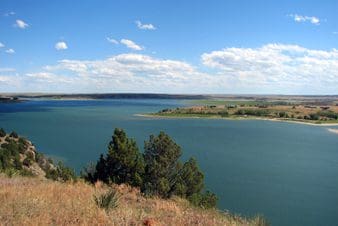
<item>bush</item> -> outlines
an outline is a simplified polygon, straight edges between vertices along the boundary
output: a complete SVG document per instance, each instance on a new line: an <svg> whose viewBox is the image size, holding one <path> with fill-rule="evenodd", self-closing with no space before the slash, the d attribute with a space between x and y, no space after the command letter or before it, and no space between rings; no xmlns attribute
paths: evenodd
<svg viewBox="0 0 338 226"><path fill-rule="evenodd" d="M33 163L32 159L28 157L26 157L23 161L23 165L27 166L28 167L32 165Z"/></svg>
<svg viewBox="0 0 338 226"><path fill-rule="evenodd" d="M109 191L100 195L96 196L94 196L94 200L96 204L98 207L103 209L108 212L113 209L117 207L118 205L119 200L119 196L116 190L114 189L110 189Z"/></svg>
<svg viewBox="0 0 338 226"><path fill-rule="evenodd" d="M261 226L268 226L270 225L268 221L266 220L264 216L260 215L258 215L253 219L254 225Z"/></svg>
<svg viewBox="0 0 338 226"><path fill-rule="evenodd" d="M6 135L6 133L4 129L2 128L0 128L0 137L5 137Z"/></svg>
<svg viewBox="0 0 338 226"><path fill-rule="evenodd" d="M315 113L309 115L310 120L319 120L319 115L317 114L313 114Z"/></svg>
<svg viewBox="0 0 338 226"><path fill-rule="evenodd" d="M284 118L285 116L285 118L289 116L288 115L286 112L279 112L278 115L280 118Z"/></svg>
<svg viewBox="0 0 338 226"><path fill-rule="evenodd" d="M13 131L14 132L11 132L9 136L13 138L18 138L19 137L17 133Z"/></svg>
<svg viewBox="0 0 338 226"><path fill-rule="evenodd" d="M336 113L332 111L322 111L318 112L318 115L332 119L338 119L338 113Z"/></svg>
<svg viewBox="0 0 338 226"><path fill-rule="evenodd" d="M269 110L263 109L256 109L258 110L252 109L240 109L235 112L235 115L243 115L260 116L266 116L270 114Z"/></svg>
<svg viewBox="0 0 338 226"><path fill-rule="evenodd" d="M229 115L228 111L222 111L218 113L221 117L228 117Z"/></svg>
<svg viewBox="0 0 338 226"><path fill-rule="evenodd" d="M70 181L76 181L76 175L73 169L70 168L65 166L62 162L58 162L57 166L56 164L56 169L51 169L47 170L46 174L46 178L54 180L63 181L63 182Z"/></svg>
<svg viewBox="0 0 338 226"><path fill-rule="evenodd" d="M80 177L84 179L84 180L89 182L91 183L95 183L97 181L96 174L96 164L92 163L90 163L85 167L83 169L80 173Z"/></svg>
<svg viewBox="0 0 338 226"><path fill-rule="evenodd" d="M214 208L216 207L218 198L217 197L215 194L210 192L211 191L207 191L204 193L196 193L189 197L188 198L189 201L195 206L203 208L203 209Z"/></svg>

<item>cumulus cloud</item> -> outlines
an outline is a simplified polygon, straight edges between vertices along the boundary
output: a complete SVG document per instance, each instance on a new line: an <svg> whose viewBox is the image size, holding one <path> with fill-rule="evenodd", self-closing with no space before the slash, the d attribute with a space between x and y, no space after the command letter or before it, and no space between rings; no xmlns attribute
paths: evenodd
<svg viewBox="0 0 338 226"><path fill-rule="evenodd" d="M11 48L9 50L8 48L5 52L9 54L14 54L15 52L15 50Z"/></svg>
<svg viewBox="0 0 338 226"><path fill-rule="evenodd" d="M21 29L25 29L30 26L25 22L22 20L18 19L14 25L15 26Z"/></svg>
<svg viewBox="0 0 338 226"><path fill-rule="evenodd" d="M54 83L55 85L59 85L62 83L71 83L74 81L75 81L72 77L60 75L57 75L53 73L47 72L40 72L36 73L27 73L25 77L36 82L45 83Z"/></svg>
<svg viewBox="0 0 338 226"><path fill-rule="evenodd" d="M134 42L131 40L126 39L122 39L121 38L120 43L124 45L128 48L139 51L144 49L144 47L138 45Z"/></svg>
<svg viewBox="0 0 338 226"><path fill-rule="evenodd" d="M4 44L0 42L0 48L2 48L6 46Z"/></svg>
<svg viewBox="0 0 338 226"><path fill-rule="evenodd" d="M289 16L293 18L295 22L309 22L315 25L319 25L320 23L320 19L318 17L312 16L304 16L296 14L290 14Z"/></svg>
<svg viewBox="0 0 338 226"><path fill-rule="evenodd" d="M55 45L55 49L58 50L64 50L68 49L68 47L66 43L64 42L57 42Z"/></svg>
<svg viewBox="0 0 338 226"><path fill-rule="evenodd" d="M4 74L0 73L0 90L3 92L11 92L21 90L23 86L22 81L22 77L16 74L9 74L11 73Z"/></svg>
<svg viewBox="0 0 338 226"><path fill-rule="evenodd" d="M112 56L105 59L91 60L76 60L64 59L55 64L43 67L40 72L22 75L21 79L25 82L23 88L34 91L88 92L156 92L179 93L244 93L297 94L337 94L338 86L338 50L315 50L296 45L274 44L267 44L257 48L230 48L204 53L201 57L202 66L196 67L186 62L177 60L163 59L142 54L121 54ZM8 80L9 76L2 78Z"/></svg>
<svg viewBox="0 0 338 226"><path fill-rule="evenodd" d="M120 54L101 60L90 61L68 60L62 60L57 64L44 67L44 72L66 75L76 81L76 87L80 89L83 87L90 87L92 93L97 89L103 92L181 92L199 92L203 87L207 87L210 80L209 75L200 72L190 64L181 61L160 59L141 54Z"/></svg>
<svg viewBox="0 0 338 226"><path fill-rule="evenodd" d="M139 29L144 30L156 30L156 27L152 24L142 24L142 22L138 20L134 22L136 23L136 24Z"/></svg>
<svg viewBox="0 0 338 226"><path fill-rule="evenodd" d="M330 89L333 90L338 88L338 50L334 49L326 51L324 50L314 50L305 48L297 45L268 44L258 48L228 48L221 50L203 54L202 57L202 63L206 66L214 69L226 76L234 76L244 84L250 84L252 87L262 85L276 88L277 87L285 90L293 88L301 88L306 85L311 93L313 91L310 87L314 89L322 89L322 93Z"/></svg>
<svg viewBox="0 0 338 226"><path fill-rule="evenodd" d="M118 44L120 43L116 40L112 38L106 37L106 40L111 43L114 44Z"/></svg>

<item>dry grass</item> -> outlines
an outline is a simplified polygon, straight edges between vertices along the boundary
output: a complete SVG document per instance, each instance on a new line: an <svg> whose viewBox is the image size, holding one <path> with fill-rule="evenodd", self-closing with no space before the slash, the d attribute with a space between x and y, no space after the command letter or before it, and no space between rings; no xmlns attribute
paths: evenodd
<svg viewBox="0 0 338 226"><path fill-rule="evenodd" d="M203 210L196 208L190 206L188 202L182 199L176 198L169 200L165 200L157 198L146 198L142 196L138 190L125 185L114 186L120 195L119 206L111 211L108 212L96 206L93 197L104 192L109 188L99 183L94 186L89 185L83 182L71 183L63 183L34 178L26 178L20 177L10 178L0 175L0 225L111 225L220 225L256 225L257 219L255 219L250 222L242 218L232 216L229 214L222 214L215 210Z"/></svg>

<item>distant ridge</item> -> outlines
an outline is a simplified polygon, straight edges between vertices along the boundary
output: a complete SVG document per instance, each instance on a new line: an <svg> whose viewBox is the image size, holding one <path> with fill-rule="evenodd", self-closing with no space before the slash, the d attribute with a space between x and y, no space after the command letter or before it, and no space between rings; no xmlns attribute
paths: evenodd
<svg viewBox="0 0 338 226"><path fill-rule="evenodd" d="M102 93L98 94L21 94L11 95L13 96L21 98L44 98L67 99L73 99L71 98L77 99L75 98L82 99L207 99L211 97L212 96L202 95L196 95L174 94L155 94L149 93L145 94L129 93Z"/></svg>

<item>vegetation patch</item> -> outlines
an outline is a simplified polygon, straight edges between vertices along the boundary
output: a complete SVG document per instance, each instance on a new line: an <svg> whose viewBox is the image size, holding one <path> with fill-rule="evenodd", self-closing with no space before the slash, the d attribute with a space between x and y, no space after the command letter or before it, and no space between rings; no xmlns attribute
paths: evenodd
<svg viewBox="0 0 338 226"><path fill-rule="evenodd" d="M119 198L118 192L114 189L109 189L108 191L99 195L94 195L94 200L96 204L99 208L106 209L104 210L109 211L117 207L118 206Z"/></svg>
<svg viewBox="0 0 338 226"><path fill-rule="evenodd" d="M156 113L149 114L150 116L171 117L199 117L203 118L207 117L212 118L230 118L234 119L253 118L274 119L304 122L320 124L323 123L338 123L338 106L335 102L327 103L315 102L316 103L277 101L236 101L232 100L228 101L222 100L201 100L200 103L204 105L167 109L163 109Z"/></svg>

